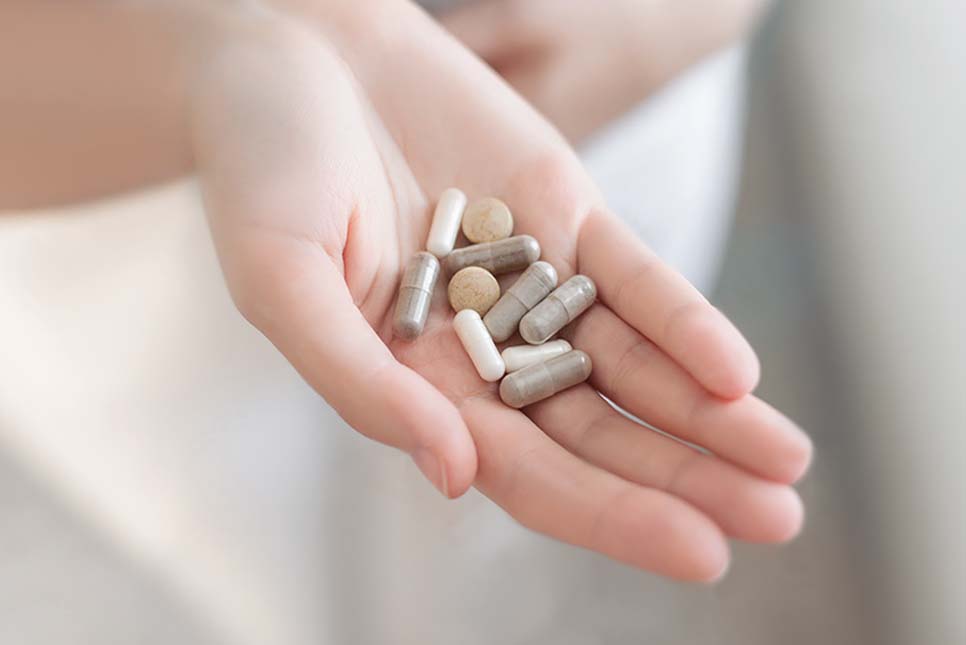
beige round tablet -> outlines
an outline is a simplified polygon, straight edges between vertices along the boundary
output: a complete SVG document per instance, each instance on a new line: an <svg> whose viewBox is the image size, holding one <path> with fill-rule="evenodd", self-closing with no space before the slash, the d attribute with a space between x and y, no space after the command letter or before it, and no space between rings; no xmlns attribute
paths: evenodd
<svg viewBox="0 0 966 645"><path fill-rule="evenodd" d="M478 312L482 317L500 297L500 288L497 280L488 270L474 266L462 269L454 274L448 285L448 295L451 306L457 312L467 309L472 309Z"/></svg>
<svg viewBox="0 0 966 645"><path fill-rule="evenodd" d="M467 207L463 215L462 224L463 233L470 242L475 243L493 242L510 237L513 231L513 217L507 205L497 198L489 197L475 202Z"/></svg>

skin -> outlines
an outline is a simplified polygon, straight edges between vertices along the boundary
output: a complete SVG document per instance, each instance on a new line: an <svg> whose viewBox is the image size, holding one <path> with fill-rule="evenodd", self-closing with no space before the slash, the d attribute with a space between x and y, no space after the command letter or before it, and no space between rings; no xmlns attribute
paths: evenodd
<svg viewBox="0 0 966 645"><path fill-rule="evenodd" d="M323 3L273 12L255 4L143 3L89 2L84 8L23 0L0 7L0 24L18 24L18 38L0 43L5 106L0 135L7 156L25 162L0 166L0 209L71 201L192 172L199 174L218 256L235 303L350 425L368 437L406 451L440 491L452 498L475 486L527 527L657 573L689 581L720 578L728 563L727 536L758 542L786 541L799 531L803 508L789 485L803 475L810 458L810 441L789 420L749 393L758 381L758 360L739 332L690 285L661 261L610 213L561 135L489 69L418 9L406 2L373 0L362 15L352 3ZM591 382L520 412L501 405L495 385L480 381L451 328L451 312L440 289L424 335L412 343L391 339L391 316L397 282L405 261L425 243L433 197L449 186L460 186L471 196L500 195L514 211L517 232L536 236L563 280L579 270L597 281L600 301L568 331L568 339L592 356L596 367ZM706 454L638 425L615 412L594 390L673 435L708 449ZM151 146L97 146L97 142L137 135L148 138ZM55 39L41 39L54 15L68 25ZM102 108L64 113L57 106L76 100ZM58 94L70 82L88 88L82 99ZM118 57L119 43L142 49L139 57ZM145 74L165 81L146 84Z"/></svg>
<svg viewBox="0 0 966 645"><path fill-rule="evenodd" d="M759 0L553 0L480 0L459 6L442 16L443 25L489 64L573 142L579 142L644 99L696 61L739 38L750 26L765 2Z"/></svg>

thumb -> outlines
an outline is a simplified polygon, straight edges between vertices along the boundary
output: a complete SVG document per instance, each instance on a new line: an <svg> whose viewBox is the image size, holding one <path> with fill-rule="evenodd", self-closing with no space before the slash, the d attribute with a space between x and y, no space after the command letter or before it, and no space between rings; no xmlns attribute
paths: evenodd
<svg viewBox="0 0 966 645"><path fill-rule="evenodd" d="M239 300L247 317L267 336L299 372L351 426L369 438L408 452L428 479L447 497L460 496L473 482L476 470L476 448L463 420L453 403L415 371L397 361L354 303L339 268L319 245L293 239L256 240L247 248L235 248L241 260L262 276L256 283L241 286L247 293Z"/></svg>
<svg viewBox="0 0 966 645"><path fill-rule="evenodd" d="M475 479L477 461L474 441L454 404L416 372L398 362L354 302L342 272L338 235L354 207L353 196L361 189L355 184L378 159L358 100L341 61L313 36L277 24L262 42L249 43L214 63L200 90L194 113L195 155L215 244L233 297L244 315L273 342L305 379L354 428L370 438L408 452L435 486L448 497L461 495Z"/></svg>

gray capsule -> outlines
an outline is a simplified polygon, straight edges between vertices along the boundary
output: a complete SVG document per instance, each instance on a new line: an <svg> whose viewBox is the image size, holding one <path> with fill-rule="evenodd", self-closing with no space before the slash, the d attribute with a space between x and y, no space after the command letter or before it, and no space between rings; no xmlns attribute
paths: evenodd
<svg viewBox="0 0 966 645"><path fill-rule="evenodd" d="M565 282L525 315L519 325L520 334L525 341L532 344L541 344L547 340L592 305L596 298L596 286L589 277L582 275L575 275Z"/></svg>
<svg viewBox="0 0 966 645"><path fill-rule="evenodd" d="M544 261L534 262L488 311L483 320L494 341L502 342L512 336L523 316L541 301L556 287L558 276L552 265Z"/></svg>
<svg viewBox="0 0 966 645"><path fill-rule="evenodd" d="M439 261L431 253L419 252L412 257L407 265L402 278L397 298L393 321L394 335L407 340L413 340L422 333L429 313L433 292L440 270Z"/></svg>
<svg viewBox="0 0 966 645"><path fill-rule="evenodd" d="M506 405L515 408L521 408L549 397L557 393L587 380L592 372L592 361L584 351L573 350L544 362L534 364L508 375L502 380L499 391L501 398Z"/></svg>
<svg viewBox="0 0 966 645"><path fill-rule="evenodd" d="M536 239L528 235L520 235L497 241L473 245L452 251L445 259L445 267L449 275L469 266L479 266L497 275L523 269L540 258L540 245Z"/></svg>

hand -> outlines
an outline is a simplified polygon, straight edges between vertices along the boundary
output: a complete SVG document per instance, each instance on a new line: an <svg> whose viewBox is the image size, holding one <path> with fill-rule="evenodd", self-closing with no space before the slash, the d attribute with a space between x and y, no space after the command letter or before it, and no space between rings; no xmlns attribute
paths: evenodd
<svg viewBox="0 0 966 645"><path fill-rule="evenodd" d="M683 579L709 580L721 575L728 561L727 537L767 542L789 539L801 523L801 504L789 485L803 474L811 454L808 439L781 415L748 393L759 378L756 358L739 333L682 278L666 266L608 211L570 150L547 123L429 19L407 3L385 3L386 9L337 27L319 19L310 35L301 26L274 19L252 29L255 35L215 55L202 77L194 111L195 151L219 254L236 304L346 420L363 434L411 453L427 477L446 495L458 496L472 484L529 528L659 573ZM521 412L501 404L494 385L481 382L453 333L449 308L438 297L424 335L412 344L391 339L391 312L402 267L425 243L433 198L448 186L460 186L472 197L498 195L512 207L519 232L534 235L563 279L578 270L596 280L601 300L567 332L573 343L593 356L593 380ZM707 448L707 455L633 422L613 410L596 391L676 437Z"/></svg>
<svg viewBox="0 0 966 645"><path fill-rule="evenodd" d="M577 142L625 112L693 62L735 38L746 28L763 0L741 0L693 2L659 2L640 0L478 0L443 15L442 22L455 36L487 62L571 140Z"/></svg>

